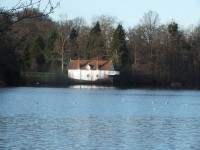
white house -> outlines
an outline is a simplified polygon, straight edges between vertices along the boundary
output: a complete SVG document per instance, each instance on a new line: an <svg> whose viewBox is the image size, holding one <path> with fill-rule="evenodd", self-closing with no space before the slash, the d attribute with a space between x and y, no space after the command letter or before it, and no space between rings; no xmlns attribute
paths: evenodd
<svg viewBox="0 0 200 150"><path fill-rule="evenodd" d="M100 81L98 82L104 81L113 82L113 76L121 74L120 73L119 71L115 71L113 63L111 60L83 60L77 59L79 60L70 60L68 67L68 77L73 79L87 81Z"/></svg>

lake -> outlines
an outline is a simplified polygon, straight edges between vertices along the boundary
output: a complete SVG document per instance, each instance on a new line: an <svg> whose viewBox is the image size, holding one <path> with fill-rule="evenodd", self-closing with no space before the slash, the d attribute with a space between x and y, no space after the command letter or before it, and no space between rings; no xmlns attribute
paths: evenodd
<svg viewBox="0 0 200 150"><path fill-rule="evenodd" d="M158 150L191 149L200 149L200 91L194 90L166 90L144 89L118 89L111 87L81 86L75 86L67 88L18 87L8 88L0 88L0 150L43 149L52 150L75 149L92 150L96 149L105 150L127 150L131 149L138 150L145 150L154 149Z"/></svg>

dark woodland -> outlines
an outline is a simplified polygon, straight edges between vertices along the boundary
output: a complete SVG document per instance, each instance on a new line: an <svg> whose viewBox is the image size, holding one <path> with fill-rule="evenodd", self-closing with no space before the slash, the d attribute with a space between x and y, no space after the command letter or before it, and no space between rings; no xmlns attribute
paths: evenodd
<svg viewBox="0 0 200 150"><path fill-rule="evenodd" d="M115 17L103 15L95 18L89 27L83 17L78 17L73 19L69 19L65 17L61 17L59 21L56 22L47 15L56 11L56 6L52 6L49 2L50 9L41 10L33 4L28 5L19 5L15 9L9 10L2 8L0 10L0 85L12 85L25 84L22 76L22 72L39 72L55 74L63 76L67 75L67 67L70 59L109 59L113 60L116 70L120 70L121 74L116 80L115 84L127 86L161 86L178 85L192 87L200 87L200 24L195 25L186 30L181 28L180 24L173 20L166 24L160 23L160 19L158 13L153 11L149 11L143 16L138 24L125 30L122 24L119 23Z"/></svg>

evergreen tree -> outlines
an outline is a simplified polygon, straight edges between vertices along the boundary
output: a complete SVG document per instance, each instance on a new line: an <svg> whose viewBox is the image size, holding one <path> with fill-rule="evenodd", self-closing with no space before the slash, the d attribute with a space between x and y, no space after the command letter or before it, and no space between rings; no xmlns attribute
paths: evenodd
<svg viewBox="0 0 200 150"><path fill-rule="evenodd" d="M32 70L35 71L43 71L43 69L45 62L44 50L45 46L43 39L41 35L38 35L34 41L32 49Z"/></svg>
<svg viewBox="0 0 200 150"><path fill-rule="evenodd" d="M47 54L52 52L54 48L56 39L57 39L57 34L55 30L53 30L50 34L47 40L47 42L45 46L45 51Z"/></svg>
<svg viewBox="0 0 200 150"><path fill-rule="evenodd" d="M170 43L169 47L168 56L166 60L168 61L169 71L167 72L170 72L171 76L172 79L180 82L190 78L190 74L192 74L192 64L190 64L191 60L190 44L187 42L187 38L186 37L182 31L178 30L178 24L174 22L170 22L172 23L168 25L168 31L170 34L169 39ZM184 71L187 70L187 72Z"/></svg>
<svg viewBox="0 0 200 150"><path fill-rule="evenodd" d="M45 47L45 57L47 58L45 58L47 62L47 63L51 61L52 59L52 54L55 48L55 44L57 39L57 34L55 30L53 30L50 34L47 40Z"/></svg>
<svg viewBox="0 0 200 150"><path fill-rule="evenodd" d="M30 66L30 57L29 46L27 45L22 54L20 58L19 56L20 61L20 65L22 70L24 71L28 71L28 70Z"/></svg>
<svg viewBox="0 0 200 150"><path fill-rule="evenodd" d="M124 70L125 72L128 67L128 50L126 42L126 35L124 30L122 26L122 25L119 24L115 31L113 35L112 46L112 57L115 65L117 69L119 69L123 72Z"/></svg>
<svg viewBox="0 0 200 150"><path fill-rule="evenodd" d="M172 23L168 25L168 32L173 36L175 36L178 31L178 24L174 22L170 22Z"/></svg>
<svg viewBox="0 0 200 150"><path fill-rule="evenodd" d="M71 50L73 51L72 56L77 57L79 57L78 51L79 47L78 49L77 39L78 35L76 28L75 30L75 26L71 31L70 35L69 35Z"/></svg>
<svg viewBox="0 0 200 150"><path fill-rule="evenodd" d="M88 42L87 48L88 48L89 53L88 58L90 59L94 58L93 59L97 57L102 57L103 54L102 54L104 46L104 42L103 42L101 34L101 30L99 22L96 23L96 24L90 31Z"/></svg>
<svg viewBox="0 0 200 150"><path fill-rule="evenodd" d="M58 37L57 33L54 29L50 34L45 45L45 71L49 71L52 63L54 63L55 59L54 61L54 55L55 51L54 53L55 49L56 41Z"/></svg>
<svg viewBox="0 0 200 150"><path fill-rule="evenodd" d="M75 40L77 38L78 34L75 28L73 28L69 36L70 40Z"/></svg>

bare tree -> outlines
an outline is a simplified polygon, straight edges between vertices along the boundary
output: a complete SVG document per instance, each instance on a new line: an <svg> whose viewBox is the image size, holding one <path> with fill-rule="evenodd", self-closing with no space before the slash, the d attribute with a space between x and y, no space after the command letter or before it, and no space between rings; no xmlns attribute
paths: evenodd
<svg viewBox="0 0 200 150"><path fill-rule="evenodd" d="M155 59L153 59L153 57L156 52L156 47L159 42L158 33L159 35L159 28L160 26L159 21L160 21L158 13L150 10L149 12L144 14L143 19L141 21L141 25L143 32L143 34L142 38L144 39L145 45L145 49L148 51L149 55L148 63L149 65L148 74L150 75L153 70L152 65L153 61L158 61ZM157 69L156 67L155 69Z"/></svg>
<svg viewBox="0 0 200 150"><path fill-rule="evenodd" d="M141 65L141 58L142 58L140 53L141 49L141 43L143 43L142 38L141 40L142 34L141 30L139 26L134 27L133 29L129 29L128 33L127 34L128 40L129 38L128 42L130 54L129 58L130 57L131 64L133 64L132 67L133 71L136 72L140 70L142 66Z"/></svg>
<svg viewBox="0 0 200 150"><path fill-rule="evenodd" d="M79 33L79 32L81 28L81 27L85 26L86 23L84 18L80 17L77 17L72 20L75 28L76 28L77 32Z"/></svg>
<svg viewBox="0 0 200 150"><path fill-rule="evenodd" d="M190 57L191 67L192 65L191 69L193 69L193 73L192 76L193 80L196 80L193 82L197 82L194 84L200 83L200 22L197 26L193 27L192 31L190 31L188 39L188 41L191 47L190 48L190 55L191 59Z"/></svg>
<svg viewBox="0 0 200 150"><path fill-rule="evenodd" d="M73 22L72 20L68 20L65 16L61 16L61 20L58 23L57 32L58 30L58 38L59 40L57 46L57 55L58 53L57 61L58 59L61 63L61 69L63 73L64 68L64 64L66 64L65 58L66 54L67 51L68 53L69 51L68 56L70 56L70 51L72 50L67 49L67 41L68 43L70 33L74 26Z"/></svg>

